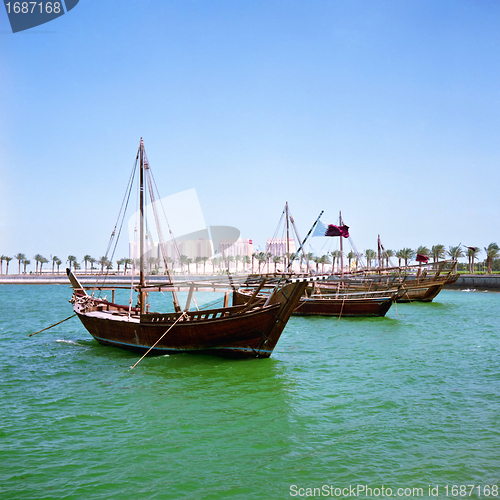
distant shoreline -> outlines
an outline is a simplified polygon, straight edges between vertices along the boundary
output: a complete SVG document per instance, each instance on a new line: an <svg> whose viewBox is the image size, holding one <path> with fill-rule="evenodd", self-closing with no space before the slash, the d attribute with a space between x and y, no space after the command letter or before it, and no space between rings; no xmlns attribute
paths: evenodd
<svg viewBox="0 0 500 500"><path fill-rule="evenodd" d="M41 275L29 274L23 275L0 275L0 285L4 284L25 285L36 285L59 284L71 286L66 273L55 274L49 273L45 273ZM139 275L124 275L108 274L105 280L106 284L112 286L130 286L133 277L134 284L139 284ZM83 286L93 286L98 280L102 283L102 275L97 273L93 274L78 273L76 276ZM151 282L167 283L169 277L165 275L149 275L147 279ZM188 279L197 279L201 277L205 278L210 275L189 274L191 275L174 275L174 279L177 277L183 280Z"/></svg>
<svg viewBox="0 0 500 500"><path fill-rule="evenodd" d="M65 273L55 274L54 273L38 275L32 274L10 275L0 275L0 285L52 285L54 284L71 286ZM470 289L500 291L500 274L488 275L464 274L459 276L458 280L451 285L446 285L445 289ZM129 286L132 280L132 275L108 275L105 283L109 286ZM83 274L76 274L82 284L87 286L92 285L96 282L99 276L98 274ZM169 279L164 275L150 275L148 278L149 282L165 282ZM178 275L182 279L195 279L208 277L210 275L203 275L191 274L189 275ZM134 282L138 284L139 276L134 276Z"/></svg>

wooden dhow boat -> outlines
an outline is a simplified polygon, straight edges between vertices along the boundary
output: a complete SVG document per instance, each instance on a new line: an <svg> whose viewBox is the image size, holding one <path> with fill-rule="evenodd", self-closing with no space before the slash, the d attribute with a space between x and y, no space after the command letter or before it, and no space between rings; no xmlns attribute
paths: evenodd
<svg viewBox="0 0 500 500"><path fill-rule="evenodd" d="M324 316L347 317L381 317L386 315L392 305L403 292L398 288L376 291L347 292L325 286L326 282L318 283L320 276L307 280L314 282L307 286L292 315L303 316ZM243 305L247 303L251 297L255 295L256 290L241 288L233 292L233 304ZM265 286L260 285L257 295L258 299L262 304L267 299L270 288L266 291Z"/></svg>
<svg viewBox="0 0 500 500"><path fill-rule="evenodd" d="M385 316L398 296L398 291L353 292L335 293L327 294L323 293L319 292L314 293L309 296L305 295L301 298L293 314L296 315L311 316L309 315L320 316L353 317L381 317Z"/></svg>
<svg viewBox="0 0 500 500"><path fill-rule="evenodd" d="M74 290L71 300L75 312L88 332L101 344L154 354L193 353L207 353L235 357L270 357L288 321L308 283L306 279L296 279L280 280L264 302L250 300L247 304L230 306L227 301L220 308L191 311L189 307L193 291L192 287L185 305L181 310L172 276L167 272L167 283L150 287L146 281L144 260L145 230L144 216L145 210L145 184L148 183L150 198L152 190L151 174L141 139L134 167L134 174L139 161L140 248L139 283L134 286L137 296L137 305L122 305L94 296L95 291L105 287L96 285L90 296L73 273L67 269L68 276ZM148 293L155 291L171 291L175 312L150 312L148 302ZM117 232L116 227L121 227L118 222L112 234L112 240ZM128 192L128 197L133 188L130 181ZM167 260L164 255L165 267L168 271Z"/></svg>
<svg viewBox="0 0 500 500"><path fill-rule="evenodd" d="M232 357L270 357L291 315L307 285L307 279L288 282L277 288L265 303L251 303L247 305L225 307L192 311L187 310L165 313L153 312L143 313L140 307L131 307L114 303L88 295L72 272L68 270L68 275L74 289L71 301L75 312L86 329L99 343L141 352L148 351L152 354L171 354L187 352L207 353ZM167 285L159 288L165 290L172 287Z"/></svg>
<svg viewBox="0 0 500 500"><path fill-rule="evenodd" d="M378 291L349 291L331 288L327 281L320 284L318 282L325 279L329 276L316 276L309 279L314 283L308 286L293 313L293 315L351 317L378 316L385 316L392 304L400 295L398 286ZM233 304L243 305L247 303L251 296L253 301L264 303L267 299L273 283L277 275L263 275L268 283L251 283L256 278L251 276L244 285L233 292ZM339 226L319 224L314 234L332 237L340 236L341 257L343 255L342 248L342 239L349 237L348 227L344 225L340 213L339 218ZM295 232L295 236L300 240L293 218L286 202L276 233L283 221L286 228L286 239L287 249L286 256L290 256L290 225ZM287 266L285 274L291 271L293 261L303 248L303 244L290 260L284 262ZM303 254L309 273L310 271L307 255Z"/></svg>
<svg viewBox="0 0 500 500"><path fill-rule="evenodd" d="M375 269L354 274L345 274L341 276L332 275L321 287L327 294L330 289L342 289L347 291L362 292L382 291L396 288L400 290L396 298L396 302L432 302L445 285L454 283L458 278L458 274L452 272L457 261L442 261L437 263L429 264L425 267L401 267Z"/></svg>
<svg viewBox="0 0 500 500"><path fill-rule="evenodd" d="M327 295L333 293L332 290L347 292L382 292L397 289L396 302L411 302L415 301L430 302L437 296L444 286L455 282L458 278L456 271L457 260L428 263L428 257L417 254L417 265L383 267L383 254L385 250L378 235L378 267L372 268L368 267L358 270L344 270L343 259L342 238L340 238L340 257L341 263L340 272L331 274L328 280L321 284L321 292ZM356 256L356 261L362 262L362 256L358 253L349 235L349 240ZM342 224L342 218L339 214L339 224Z"/></svg>

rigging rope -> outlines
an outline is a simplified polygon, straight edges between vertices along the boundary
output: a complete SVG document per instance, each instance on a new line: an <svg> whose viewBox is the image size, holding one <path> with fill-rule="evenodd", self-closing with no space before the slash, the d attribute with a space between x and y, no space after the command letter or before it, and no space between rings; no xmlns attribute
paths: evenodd
<svg viewBox="0 0 500 500"><path fill-rule="evenodd" d="M167 217L165 211L165 209L162 202L160 197L158 188L152 172L151 173L151 178L153 186L156 191L163 213L169 232L171 241L173 242L175 250L177 254L178 259L180 260L181 254L175 238L172 231ZM166 254L166 249L165 252Z"/></svg>
<svg viewBox="0 0 500 500"><path fill-rule="evenodd" d="M138 152L135 159L131 174L128 181L126 190L118 215L117 220L113 229L104 257L105 261L108 259L108 255L114 239L116 238L113 250L111 256L111 260L113 259L117 246L122 229L125 216L129 202L138 161L139 156L139 152ZM102 286L105 282L109 273L108 269L105 275L97 275L97 277L92 290L95 291L101 277L102 277ZM120 224L117 235L116 232L119 222ZM101 295L102 291L99 291L98 298Z"/></svg>

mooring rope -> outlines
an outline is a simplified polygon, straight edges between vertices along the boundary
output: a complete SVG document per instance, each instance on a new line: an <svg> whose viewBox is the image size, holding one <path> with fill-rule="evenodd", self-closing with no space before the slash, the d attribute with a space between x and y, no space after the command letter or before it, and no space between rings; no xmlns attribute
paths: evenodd
<svg viewBox="0 0 500 500"><path fill-rule="evenodd" d="M76 316L76 313L71 316L67 318L41 330L33 333L27 336L29 337L47 330L60 324Z"/></svg>
<svg viewBox="0 0 500 500"><path fill-rule="evenodd" d="M159 339L154 343L152 347L150 347L146 353L132 366L131 365L131 369L134 369L147 355L164 337L175 325L178 322L185 316L187 317L187 316L186 312L182 312L182 313L179 317Z"/></svg>

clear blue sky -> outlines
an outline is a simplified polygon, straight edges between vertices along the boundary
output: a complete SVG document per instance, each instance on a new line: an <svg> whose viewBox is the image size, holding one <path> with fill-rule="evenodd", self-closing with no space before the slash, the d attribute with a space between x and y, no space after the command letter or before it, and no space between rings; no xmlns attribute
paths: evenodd
<svg viewBox="0 0 500 500"><path fill-rule="evenodd" d="M141 135L162 197L195 187L208 225L232 225L261 246L272 235L287 200L303 237L322 209L324 223L336 222L340 209L358 250L376 247L377 233L387 248L466 244L482 247L499 240L500 207L500 1L423 0L393 1L320 0L242 1L82 0L71 12L47 24L12 35L4 7L0 11L0 253L67 257L103 254L118 211Z"/></svg>

